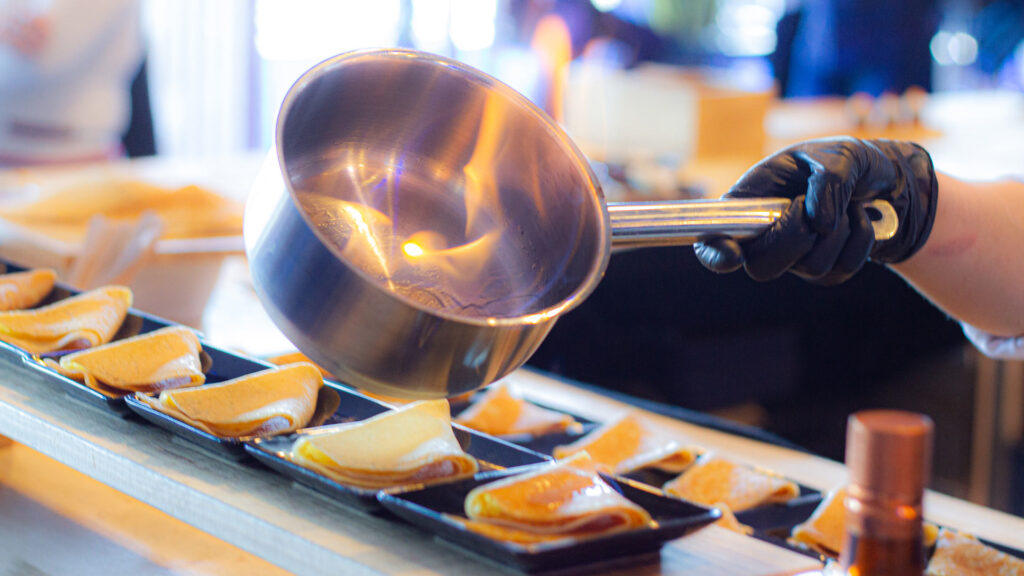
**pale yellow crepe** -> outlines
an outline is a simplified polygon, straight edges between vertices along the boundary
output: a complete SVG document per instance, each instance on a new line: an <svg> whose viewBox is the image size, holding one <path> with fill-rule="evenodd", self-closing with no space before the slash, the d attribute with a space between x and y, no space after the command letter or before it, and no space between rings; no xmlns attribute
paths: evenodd
<svg viewBox="0 0 1024 576"><path fill-rule="evenodd" d="M521 543L554 540L570 537L577 538L598 536L651 526L652 519L647 511L623 496L604 481L593 467L593 463L584 452L564 460L524 473L479 486L467 494L464 505L466 515L470 521L464 523L469 529L492 537Z"/></svg>
<svg viewBox="0 0 1024 576"><path fill-rule="evenodd" d="M48 358L44 362L64 375L80 381L92 388L108 394L126 394L132 392L154 393L169 389L197 386L205 382L200 359L201 346L198 338L192 330L181 326L172 326L145 334L63 356L58 363Z"/></svg>
<svg viewBox="0 0 1024 576"><path fill-rule="evenodd" d="M307 425L315 411L318 393L323 384L319 370L311 364L298 363L276 368L269 369L221 383L176 390L165 390L156 397L138 393L136 397L156 409L213 435L229 438L287 433Z"/></svg>
<svg viewBox="0 0 1024 576"><path fill-rule="evenodd" d="M1024 576L1024 561L986 545L970 535L949 530L943 528L938 537L935 551L930 560L925 572L925 576Z"/></svg>
<svg viewBox="0 0 1024 576"><path fill-rule="evenodd" d="M449 406L446 400L419 401L362 421L332 425L310 430L297 439L291 450L291 460L343 484L368 489L379 489L414 484L429 484L472 476L480 469L475 458L465 453L455 437L451 426Z"/></svg>
<svg viewBox="0 0 1024 576"><path fill-rule="evenodd" d="M794 483L772 473L738 464L710 453L706 453L681 475L665 484L663 488L666 493L694 502L710 506L718 502L725 503L733 512L740 512L763 504L783 502L799 496L799 487Z"/></svg>
<svg viewBox="0 0 1024 576"><path fill-rule="evenodd" d="M109 179L84 183L58 191L41 199L7 207L0 208L0 218L59 240L69 242L77 242L85 238L90 219L97 214L115 220L137 220L147 211L157 213L164 226L162 238L187 238L241 235L244 204L223 197L199 186L186 186L179 188L168 188L141 181L128 179Z"/></svg>
<svg viewBox="0 0 1024 576"><path fill-rule="evenodd" d="M498 383L490 387L454 420L459 424L484 433L497 436L506 436L522 434L538 435L562 431L577 423L571 416L541 407L525 401L512 393L506 384Z"/></svg>
<svg viewBox="0 0 1024 576"><path fill-rule="evenodd" d="M20 310L36 305L50 293L56 280L56 272L51 269L34 269L25 271L0 275L0 311Z"/></svg>
<svg viewBox="0 0 1024 576"><path fill-rule="evenodd" d="M699 448L685 444L654 429L637 414L626 413L609 421L580 439L570 444L556 447L552 453L557 460L585 450L590 455L598 469L606 473L621 474L643 468L657 468L668 472L679 473L692 463L701 452Z"/></svg>
<svg viewBox="0 0 1024 576"><path fill-rule="evenodd" d="M107 286L70 297L40 308L5 312L0 313L0 340L21 348L34 355L63 350L93 347L109 342L121 325L132 302L132 294L129 288L121 286Z"/></svg>

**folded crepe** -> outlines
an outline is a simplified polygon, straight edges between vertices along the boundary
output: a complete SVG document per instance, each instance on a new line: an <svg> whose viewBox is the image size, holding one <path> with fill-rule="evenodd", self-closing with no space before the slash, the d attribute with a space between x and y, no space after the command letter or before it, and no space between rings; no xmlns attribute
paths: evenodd
<svg viewBox="0 0 1024 576"><path fill-rule="evenodd" d="M278 365L282 365L297 362L307 362L317 366L324 378L334 379L335 377L321 366L315 363L300 351L294 351L267 358L268 362ZM360 389L360 393L371 398L384 402L393 406L405 405L416 401L416 399L402 398L375 393ZM448 398L450 403L463 403L468 401L473 392L469 392Z"/></svg>
<svg viewBox="0 0 1024 576"><path fill-rule="evenodd" d="M244 204L224 197L202 186L165 187L138 180L103 178L76 184L27 202L0 207L0 218L64 242L79 242L85 238L91 218L98 215L117 221L136 221L147 211L158 215L164 225L161 238L188 238L241 235Z"/></svg>
<svg viewBox="0 0 1024 576"><path fill-rule="evenodd" d="M121 325L132 302L132 294L129 288L121 286L106 286L70 297L40 308L5 312L0 313L0 340L21 348L32 354L42 354L51 352L94 347L109 342Z"/></svg>
<svg viewBox="0 0 1024 576"><path fill-rule="evenodd" d="M292 447L291 457L294 462L321 473L342 484L369 489L381 489L414 484L429 484L472 476L479 470L478 461L463 450L452 430L448 403L445 399L415 402L394 410L387 411L362 421L339 424L313 429L296 440Z"/></svg>
<svg viewBox="0 0 1024 576"><path fill-rule="evenodd" d="M318 368L324 378L334 378L329 372L314 362L301 352L295 351L267 358L266 360L271 363L280 366L299 362L303 362L312 364Z"/></svg>
<svg viewBox="0 0 1024 576"><path fill-rule="evenodd" d="M845 484L832 489L818 505L808 519L802 523L795 526L790 533L792 541L805 546L819 553L834 557L838 557L845 535L845 507L846 489ZM931 523L925 522L923 528L923 536L925 545L930 546L935 543L938 532L937 526Z"/></svg>
<svg viewBox="0 0 1024 576"><path fill-rule="evenodd" d="M156 393L165 390L202 385L205 381L200 358L201 345L195 333L186 327L173 326L61 357L59 363L49 358L43 360L44 364L71 378L78 380L92 388L109 395L122 395L132 392Z"/></svg>
<svg viewBox="0 0 1024 576"><path fill-rule="evenodd" d="M573 443L555 447L553 454L557 460L586 450L599 470L607 473L622 474L638 469L651 467L678 474L692 463L701 452L699 448L685 444L654 429L637 414L626 413L609 421Z"/></svg>
<svg viewBox="0 0 1024 576"><path fill-rule="evenodd" d="M721 512L721 517L715 523L715 525L725 528L731 531L745 535L752 535L754 531L752 527L744 524L739 521L729 506L719 501L712 506Z"/></svg>
<svg viewBox="0 0 1024 576"><path fill-rule="evenodd" d="M506 436L522 434L539 435L563 431L576 423L572 417L566 414L547 409L525 401L511 392L505 383L494 384L459 415L455 420L459 424L484 433L497 436Z"/></svg>
<svg viewBox="0 0 1024 576"><path fill-rule="evenodd" d="M56 279L56 272L51 269L35 269L25 271L0 275L0 311L20 310L36 305L46 297L52 289Z"/></svg>
<svg viewBox="0 0 1024 576"><path fill-rule="evenodd" d="M162 391L157 397L138 393L135 397L156 409L213 435L225 438L268 435L292 432L308 424L315 411L319 390L324 384L319 372L312 364L298 363L258 372L220 383L183 389Z"/></svg>
<svg viewBox="0 0 1024 576"><path fill-rule="evenodd" d="M580 453L557 463L476 487L467 494L464 505L465 513L469 520L463 522L468 529L493 538L522 543L540 542L569 538L592 537L652 526L653 520L647 511L623 496L603 480L593 467L593 463L585 453Z"/></svg>
<svg viewBox="0 0 1024 576"><path fill-rule="evenodd" d="M795 541L827 555L837 557L842 545L845 533L845 504L846 490L844 485L830 491L807 520L793 528L791 532L791 538Z"/></svg>
<svg viewBox="0 0 1024 576"><path fill-rule="evenodd" d="M694 502L710 506L718 502L725 503L733 512L740 512L763 504L783 502L799 496L799 487L794 483L773 473L738 464L710 453L703 455L689 468L679 476L665 484L663 488L666 493Z"/></svg>
<svg viewBox="0 0 1024 576"><path fill-rule="evenodd" d="M938 535L936 548L925 570L925 576L1024 576L1024 560L1012 556L987 545L970 535L950 530L944 529Z"/></svg>

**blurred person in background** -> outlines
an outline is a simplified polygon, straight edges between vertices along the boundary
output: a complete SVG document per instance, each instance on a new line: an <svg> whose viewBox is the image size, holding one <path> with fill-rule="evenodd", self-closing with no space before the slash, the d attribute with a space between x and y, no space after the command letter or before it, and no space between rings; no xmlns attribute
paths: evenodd
<svg viewBox="0 0 1024 576"><path fill-rule="evenodd" d="M694 247L702 265L715 272L730 272L743 267L753 280L769 281L789 272L814 283L831 285L846 281L870 261L888 266L940 309L962 323L965 335L986 355L1002 358L1024 358L1024 258L1020 257L1024 239L1024 181L981 183L964 181L936 172L927 150L916 144L898 141L831 138L800 143L769 156L744 174L725 196L736 198L785 196L794 200L787 211L761 236L741 243L726 237L708 238ZM877 199L888 201L899 215L899 226L894 239L876 243L864 203Z"/></svg>
<svg viewBox="0 0 1024 576"><path fill-rule="evenodd" d="M778 46L772 60L782 96L851 95L860 91L877 97L884 92L900 93L913 85L929 89L931 77L931 57L928 44L938 28L939 14L937 0L801 0L789 3L790 8L777 25Z"/></svg>
<svg viewBox="0 0 1024 576"><path fill-rule="evenodd" d="M1024 89L1024 0L990 0L982 3L973 20L973 30L978 40L978 57L977 66L982 72L994 76L998 83L1016 89Z"/></svg>
<svg viewBox="0 0 1024 576"><path fill-rule="evenodd" d="M124 155L123 139L132 115L132 86L143 62L143 49L139 3L135 0L0 0L0 167L62 164L105 161Z"/></svg>

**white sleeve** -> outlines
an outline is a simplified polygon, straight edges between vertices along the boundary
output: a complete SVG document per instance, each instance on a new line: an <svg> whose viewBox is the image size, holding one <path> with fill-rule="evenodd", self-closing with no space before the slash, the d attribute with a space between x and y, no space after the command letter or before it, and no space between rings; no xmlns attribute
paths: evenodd
<svg viewBox="0 0 1024 576"><path fill-rule="evenodd" d="M986 356L999 359L1024 359L1024 335L1015 337L1000 337L987 333L967 324L962 323L963 331L968 340Z"/></svg>

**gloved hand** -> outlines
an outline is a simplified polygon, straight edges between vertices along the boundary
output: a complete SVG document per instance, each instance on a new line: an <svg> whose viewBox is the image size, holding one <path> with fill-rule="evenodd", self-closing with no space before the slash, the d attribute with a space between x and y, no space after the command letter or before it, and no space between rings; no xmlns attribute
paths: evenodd
<svg viewBox="0 0 1024 576"><path fill-rule="evenodd" d="M874 262L897 263L912 256L927 240L935 215L938 188L933 164L927 152L915 143L885 140L862 140L844 137L804 142L781 151L763 160L745 173L725 196L734 198L785 197L793 200L786 212L760 236L741 242L725 237L705 238L695 246L696 255L704 266L715 272L731 272L743 265L753 280L764 281L777 278L787 271L817 283L834 284L844 281L858 271L869 258ZM899 228L894 238L875 244L871 223L862 204L878 198L888 200L899 217Z"/></svg>

